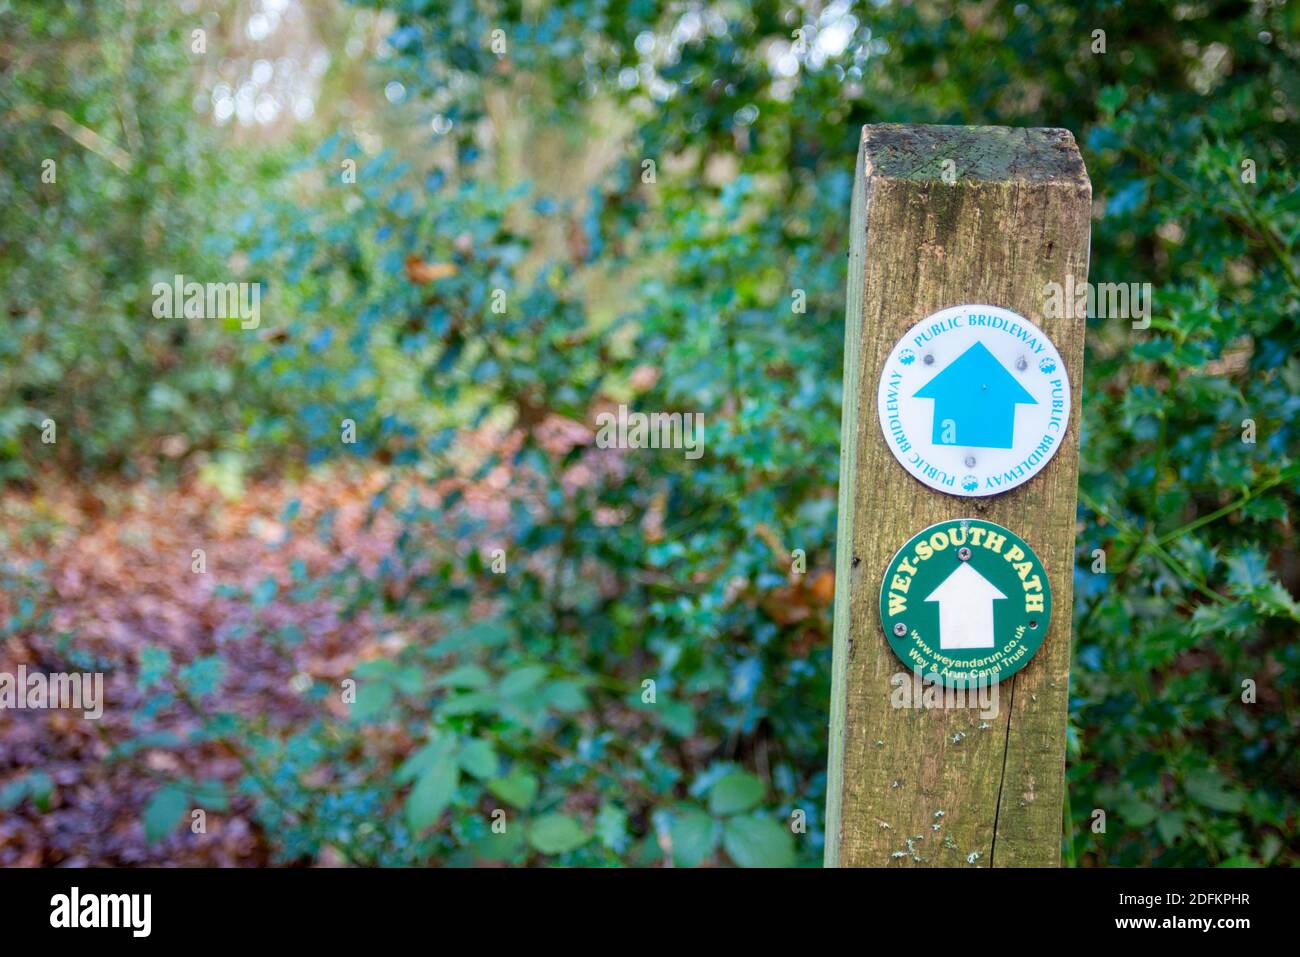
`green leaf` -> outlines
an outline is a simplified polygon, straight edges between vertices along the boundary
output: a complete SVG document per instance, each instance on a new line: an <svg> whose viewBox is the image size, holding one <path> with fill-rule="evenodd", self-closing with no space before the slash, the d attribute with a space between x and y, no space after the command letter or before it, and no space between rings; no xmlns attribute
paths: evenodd
<svg viewBox="0 0 1300 957"><path fill-rule="evenodd" d="M1227 559L1228 581L1240 591L1247 592L1268 583L1270 579L1265 556L1257 548L1245 548Z"/></svg>
<svg viewBox="0 0 1300 957"><path fill-rule="evenodd" d="M591 836L576 819L567 815L559 814L550 814L537 818L528 827L528 839L531 846L542 854L551 855L562 854L574 850L588 842Z"/></svg>
<svg viewBox="0 0 1300 957"><path fill-rule="evenodd" d="M218 779L203 779L193 784L190 796L192 797L195 807L210 811L225 811L228 807L226 788L222 781Z"/></svg>
<svg viewBox="0 0 1300 957"><path fill-rule="evenodd" d="M506 623L499 621L490 621L475 624L460 630L449 633L436 643L435 649L438 654L442 654L496 646L509 641L512 631Z"/></svg>
<svg viewBox="0 0 1300 957"><path fill-rule="evenodd" d="M1216 769L1211 768L1192 772L1188 775L1184 786L1188 796L1198 803L1213 810L1229 813L1239 812L1244 805L1245 798L1243 793L1229 784Z"/></svg>
<svg viewBox="0 0 1300 957"><path fill-rule="evenodd" d="M510 672L503 677L498 686L498 694L502 697L508 698L522 695L536 688L544 679L548 670L546 666L538 664L522 666Z"/></svg>
<svg viewBox="0 0 1300 957"><path fill-rule="evenodd" d="M138 687L142 690L146 690L161 682L170 670L171 666L171 656L168 650L154 646L146 646L141 649L139 654L140 668L138 679Z"/></svg>
<svg viewBox="0 0 1300 957"><path fill-rule="evenodd" d="M616 853L622 853L628 842L627 825L628 821L626 811L620 806L608 801L603 803L596 817L595 824L596 834L604 847Z"/></svg>
<svg viewBox="0 0 1300 957"><path fill-rule="evenodd" d="M490 831L469 845L469 851L476 859L490 861L508 860L514 857L523 845L523 826L514 825L499 833Z"/></svg>
<svg viewBox="0 0 1300 957"><path fill-rule="evenodd" d="M724 776L714 783L710 792L709 803L710 811L716 815L731 814L749 810L757 805L762 799L765 792L765 786L757 777L746 772L734 772Z"/></svg>
<svg viewBox="0 0 1300 957"><path fill-rule="evenodd" d="M1120 815L1126 825L1133 828L1144 828L1157 818L1158 809L1150 804L1137 799L1131 799L1120 802L1117 806Z"/></svg>
<svg viewBox="0 0 1300 957"><path fill-rule="evenodd" d="M490 681L490 674L479 665L468 663L459 666L437 677L434 682L435 686L478 690L487 686Z"/></svg>
<svg viewBox="0 0 1300 957"><path fill-rule="evenodd" d="M737 865L748 868L767 867L792 867L796 861L792 834L775 821L755 815L746 815L727 819L723 831L723 845L727 853Z"/></svg>
<svg viewBox="0 0 1300 957"><path fill-rule="evenodd" d="M224 660L215 655L196 659L179 670L178 676L192 695L201 698L217 690L225 673L226 664Z"/></svg>
<svg viewBox="0 0 1300 957"><path fill-rule="evenodd" d="M442 703L437 710L437 714L441 717L450 717L460 715L490 713L496 710L498 703L497 696L485 692L473 691L467 693L454 695Z"/></svg>
<svg viewBox="0 0 1300 957"><path fill-rule="evenodd" d="M145 806L142 817L146 840L150 844L155 843L173 831L189 807L189 800L184 790L177 785L165 785L155 792Z"/></svg>
<svg viewBox="0 0 1300 957"><path fill-rule="evenodd" d="M660 721L669 731L682 738L693 736L696 725L694 711L688 702L668 700L659 702L653 706Z"/></svg>
<svg viewBox="0 0 1300 957"><path fill-rule="evenodd" d="M454 738L435 730L426 744L409 756L397 770L394 776L395 783L404 784L420 778L427 770L448 758L454 748Z"/></svg>
<svg viewBox="0 0 1300 957"><path fill-rule="evenodd" d="M392 685L376 679L369 679L358 683L356 699L351 708L350 716L353 721L365 723L374 720L380 720L391 715L395 692Z"/></svg>
<svg viewBox="0 0 1300 957"><path fill-rule="evenodd" d="M543 691L543 699L547 705L561 712L574 712L584 710L588 705L587 698L580 681L573 679L562 679L547 684Z"/></svg>
<svg viewBox="0 0 1300 957"><path fill-rule="evenodd" d="M405 807L407 825L413 833L419 835L435 824L450 802L459 783L459 769L446 753L439 756L438 760L425 770L408 796Z"/></svg>
<svg viewBox="0 0 1300 957"><path fill-rule="evenodd" d="M1185 827L1185 819L1182 813L1174 811L1167 811L1160 814L1156 820L1156 829L1163 843L1167 845L1172 844L1183 835Z"/></svg>
<svg viewBox="0 0 1300 957"><path fill-rule="evenodd" d="M717 846L719 837L717 825L713 817L701 809L688 809L675 814L669 829L673 858L676 866L696 868L711 855Z"/></svg>
<svg viewBox="0 0 1300 957"><path fill-rule="evenodd" d="M1126 97L1126 88L1120 84L1103 87L1098 97L1098 104L1104 112L1114 114L1123 103Z"/></svg>
<svg viewBox="0 0 1300 957"><path fill-rule="evenodd" d="M502 800L520 809L527 809L536 797L539 789L537 778L516 766L505 776L492 779L487 782L487 789Z"/></svg>
<svg viewBox="0 0 1300 957"><path fill-rule="evenodd" d="M49 810L51 796L54 789L54 784L52 779L46 772L37 770L29 774L27 788L29 796L38 809L44 812Z"/></svg>
<svg viewBox="0 0 1300 957"><path fill-rule="evenodd" d="M48 809L49 799L53 791L53 781L44 771L34 771L25 775L21 775L7 782L0 790L0 810L9 810L16 806L29 796L35 805L43 811Z"/></svg>
<svg viewBox="0 0 1300 957"><path fill-rule="evenodd" d="M278 591L278 584L275 579L268 576L258 583L254 588L251 594L251 603L255 609L269 605L274 599Z"/></svg>
<svg viewBox="0 0 1300 957"><path fill-rule="evenodd" d="M492 777L497 772L498 760L495 750L489 742L479 739L472 739L467 741L462 745L458 759L461 768L478 778L485 779Z"/></svg>

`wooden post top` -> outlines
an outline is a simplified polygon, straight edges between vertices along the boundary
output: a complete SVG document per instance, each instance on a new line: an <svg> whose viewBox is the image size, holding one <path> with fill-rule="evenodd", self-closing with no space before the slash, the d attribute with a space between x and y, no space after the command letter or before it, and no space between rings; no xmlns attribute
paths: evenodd
<svg viewBox="0 0 1300 957"><path fill-rule="evenodd" d="M1040 183L1091 188L1084 164L1072 132L1059 128L1012 128L1008 127L878 124L863 126L861 141L865 176L911 181L944 180L944 160L951 160L956 181Z"/></svg>

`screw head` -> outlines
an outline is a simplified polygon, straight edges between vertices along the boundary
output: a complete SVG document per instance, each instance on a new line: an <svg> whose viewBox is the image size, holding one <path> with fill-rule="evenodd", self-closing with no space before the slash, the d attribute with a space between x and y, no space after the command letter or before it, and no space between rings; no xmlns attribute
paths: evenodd
<svg viewBox="0 0 1300 957"><path fill-rule="evenodd" d="M958 549L958 556L960 560L965 561L970 559L972 553L970 547L963 546Z"/></svg>
<svg viewBox="0 0 1300 957"><path fill-rule="evenodd" d="M974 467L976 463L975 457L968 455L964 461L965 466L968 468Z"/></svg>
<svg viewBox="0 0 1300 957"><path fill-rule="evenodd" d="M895 635L901 637L907 634L907 627L902 621L893 625L893 631Z"/></svg>
<svg viewBox="0 0 1300 957"><path fill-rule="evenodd" d="M926 354L923 359L924 364L929 365L933 365L935 360L933 354Z"/></svg>
<svg viewBox="0 0 1300 957"><path fill-rule="evenodd" d="M1023 355L1017 359L1016 364L1016 368L1020 371L1024 371L1028 366L1027 360Z"/></svg>

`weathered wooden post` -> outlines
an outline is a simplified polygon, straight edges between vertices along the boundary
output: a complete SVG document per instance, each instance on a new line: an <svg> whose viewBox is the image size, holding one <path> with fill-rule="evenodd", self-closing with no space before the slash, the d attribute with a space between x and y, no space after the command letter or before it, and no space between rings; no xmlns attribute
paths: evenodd
<svg viewBox="0 0 1300 957"><path fill-rule="evenodd" d="M890 125L865 126L858 158L851 215L826 843L827 866L1012 866L1060 863L1078 443L1092 188L1073 137L1067 130ZM960 690L972 708L951 705Z"/></svg>

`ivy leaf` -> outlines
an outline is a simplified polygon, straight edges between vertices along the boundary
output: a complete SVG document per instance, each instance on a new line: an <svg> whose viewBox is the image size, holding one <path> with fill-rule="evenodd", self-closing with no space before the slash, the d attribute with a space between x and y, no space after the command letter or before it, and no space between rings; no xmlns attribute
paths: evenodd
<svg viewBox="0 0 1300 957"><path fill-rule="evenodd" d="M490 621L477 623L446 635L435 644L435 650L439 655L475 649L493 647L509 641L512 633L508 625L499 621ZM444 502L444 507L449 507L449 503Z"/></svg>
<svg viewBox="0 0 1300 957"><path fill-rule="evenodd" d="M570 852L590 841L590 836L575 818L561 814L549 814L538 818L529 825L528 838L530 845L542 854L555 855Z"/></svg>
<svg viewBox="0 0 1300 957"><path fill-rule="evenodd" d="M49 798L53 790L53 781L44 771L34 771L11 780L0 788L0 810L10 810L26 798L30 797L35 805L42 811L48 810Z"/></svg>
<svg viewBox="0 0 1300 957"><path fill-rule="evenodd" d="M746 772L734 772L719 779L713 786L710 792L709 803L710 811L717 816L750 810L761 801L765 791L765 786L757 777Z"/></svg>
<svg viewBox="0 0 1300 957"><path fill-rule="evenodd" d="M724 824L723 843L726 852L737 865L748 868L769 867L792 867L796 861L792 834L775 821L755 815L746 815L728 819Z"/></svg>

